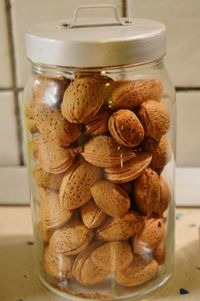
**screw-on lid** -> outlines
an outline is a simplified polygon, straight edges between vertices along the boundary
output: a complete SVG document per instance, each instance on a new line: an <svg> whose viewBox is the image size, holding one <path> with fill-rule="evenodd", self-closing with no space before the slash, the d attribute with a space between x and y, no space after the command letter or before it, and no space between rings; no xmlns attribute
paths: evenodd
<svg viewBox="0 0 200 301"><path fill-rule="evenodd" d="M45 23L33 26L26 32L26 47L27 57L32 61L37 63L60 66L75 67L97 67L114 66L136 64L154 60L164 55L166 50L165 43L165 26L161 23L153 20L120 18L117 13L116 7L108 5L107 8L113 8L115 13L115 19L111 18L87 18L77 19L77 12L84 7L78 7L75 11L74 16L72 20L64 20Z"/></svg>

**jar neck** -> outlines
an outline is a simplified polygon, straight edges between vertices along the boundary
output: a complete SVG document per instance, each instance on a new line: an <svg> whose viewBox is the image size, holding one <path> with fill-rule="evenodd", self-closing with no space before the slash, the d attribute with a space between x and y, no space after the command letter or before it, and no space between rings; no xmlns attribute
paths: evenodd
<svg viewBox="0 0 200 301"><path fill-rule="evenodd" d="M162 57L152 61L140 63L139 64L127 65L119 66L96 68L80 68L65 67L49 65L45 65L31 62L32 64L32 73L34 74L38 74L49 77L53 76L54 77L61 77L66 76L64 77L72 78L74 77L74 73L78 71L80 74L81 72L86 73L100 72L105 73L117 73L123 70L123 71L127 70L132 70L133 68L140 69L159 69L163 68L164 64L164 56L162 56Z"/></svg>

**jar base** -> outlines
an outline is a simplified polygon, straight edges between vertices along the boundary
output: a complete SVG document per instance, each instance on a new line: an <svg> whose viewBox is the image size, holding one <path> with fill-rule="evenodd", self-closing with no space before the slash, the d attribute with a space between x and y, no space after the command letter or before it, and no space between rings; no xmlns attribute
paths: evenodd
<svg viewBox="0 0 200 301"><path fill-rule="evenodd" d="M81 301L84 299L89 301L94 300L92 301L102 300L129 301L127 300L133 301L137 301L151 296L155 294L165 286L166 286L173 276L173 272L166 274L162 277L158 277L154 280L150 281L151 285L147 289L146 284L144 289L137 287L137 291L131 293L131 292L126 295L120 296L115 295L111 295L106 294L107 292L103 293L103 289L102 288L101 293L97 292L92 292L91 287L89 293L85 287L83 292L79 291L75 291L75 286L73 290L73 288L68 286L66 282L61 285L57 285L48 283L43 276L42 273L38 272L38 276L42 284L48 289L55 294L67 300ZM129 288L125 288L125 291L131 290ZM121 286L117 285L118 287L122 288Z"/></svg>

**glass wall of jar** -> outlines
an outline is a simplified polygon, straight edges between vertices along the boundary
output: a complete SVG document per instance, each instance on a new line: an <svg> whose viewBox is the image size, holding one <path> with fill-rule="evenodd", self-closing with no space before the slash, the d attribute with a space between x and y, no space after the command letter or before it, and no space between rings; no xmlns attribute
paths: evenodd
<svg viewBox="0 0 200 301"><path fill-rule="evenodd" d="M29 173L30 177L35 236L38 256L40 278L47 286L63 295L99 299L106 298L125 299L144 296L164 284L171 275L173 267L174 221L173 169L174 165L173 147L174 143L174 91L163 65L163 58L150 63L133 66L87 70L62 68L55 68L33 64L33 71L24 93L24 106Z"/></svg>

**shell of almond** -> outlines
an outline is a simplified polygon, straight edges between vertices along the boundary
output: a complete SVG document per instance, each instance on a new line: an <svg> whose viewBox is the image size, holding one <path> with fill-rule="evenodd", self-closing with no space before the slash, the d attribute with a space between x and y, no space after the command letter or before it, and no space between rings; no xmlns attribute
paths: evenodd
<svg viewBox="0 0 200 301"><path fill-rule="evenodd" d="M136 152L134 158L120 165L107 168L105 168L104 173L106 178L112 182L118 184L126 183L131 181L139 177L145 170L149 165L151 161L152 156L150 153Z"/></svg>
<svg viewBox="0 0 200 301"><path fill-rule="evenodd" d="M102 180L100 181L95 183L91 188L91 192L95 202L100 209L104 212L109 215L113 217L117 217L122 218L127 214L130 207L130 200L128 195L126 191L121 187L107 180Z"/></svg>
<svg viewBox="0 0 200 301"><path fill-rule="evenodd" d="M109 106L113 109L117 109L121 108L132 109L138 106L145 101L150 99L158 101L160 101L161 98L163 93L163 88L161 82L158 80L124 80L126 81L119 80L121 81L116 81L115 84L116 88L112 91L109 102Z"/></svg>
<svg viewBox="0 0 200 301"><path fill-rule="evenodd" d="M92 229L97 227L102 224L103 221L105 220L106 216L103 211L99 208L93 200L91 200L81 207L81 214L82 220L84 224L87 228Z"/></svg>
<svg viewBox="0 0 200 301"><path fill-rule="evenodd" d="M109 272L95 265L91 258L91 253L100 245L99 242L93 242L92 244L88 246L88 248L79 254L76 258L73 265L72 271L73 275L77 281L86 286L95 284L101 281L107 276Z"/></svg>
<svg viewBox="0 0 200 301"><path fill-rule="evenodd" d="M96 238L100 240L109 241L127 240L130 237L134 235L139 232L142 228L144 224L144 219L140 215L135 212L131 211L129 211L124 218L121 219L117 218L110 217L106 219L104 223L96 230Z"/></svg>
<svg viewBox="0 0 200 301"><path fill-rule="evenodd" d="M92 232L84 226L82 222L78 219L74 219L65 226L55 231L54 232L51 237L49 243L50 246L55 252L60 253L67 255L74 255L79 253L85 249L88 245L92 238Z"/></svg>
<svg viewBox="0 0 200 301"><path fill-rule="evenodd" d="M63 116L70 122L80 124L86 122L94 117L97 113L101 107L108 92L108 90L111 80L105 77L98 76L96 77L88 77L76 78L65 91L61 108Z"/></svg>
<svg viewBox="0 0 200 301"><path fill-rule="evenodd" d="M73 165L71 169L67 171L63 178L62 183L60 189L59 197L60 203L62 208L69 209L75 209L80 207L89 201L92 196L90 190L91 186L101 178L102 174L102 170L94 166L83 160Z"/></svg>
<svg viewBox="0 0 200 301"><path fill-rule="evenodd" d="M144 137L144 130L141 123L137 117L135 113L129 110L122 109L115 112L113 113L110 118L108 124L109 130L113 138L120 144L124 146L131 147L135 147L139 145L142 141Z"/></svg>
<svg viewBox="0 0 200 301"><path fill-rule="evenodd" d="M45 270L47 274L60 280L67 278L71 278L72 276L72 267L74 259L73 257L65 256L67 255L59 254L57 253L48 246L44 249L43 259L43 263L44 269Z"/></svg>
<svg viewBox="0 0 200 301"><path fill-rule="evenodd" d="M158 272L158 265L156 261L154 260L149 261L151 262L147 262L140 257L141 256L134 255L132 263L129 267L121 271L121 270L116 272L116 280L119 284L124 286L127 287L132 287L143 284L144 283L155 277Z"/></svg>
<svg viewBox="0 0 200 301"><path fill-rule="evenodd" d="M94 137L87 142L84 146L84 148L82 154L86 161L96 166L103 167L112 167L121 164L123 165L123 163L135 157L135 156L134 152L130 149L120 145L111 137L103 135L99 135L99 136Z"/></svg>
<svg viewBox="0 0 200 301"><path fill-rule="evenodd" d="M106 243L95 249L92 253L91 258L92 260L98 267L110 272L113 272L118 270L122 270L128 267L131 263L133 259L133 256L131 246L126 242L120 242L114 241L116 242L110 242Z"/></svg>
<svg viewBox="0 0 200 301"><path fill-rule="evenodd" d="M86 134L95 135L100 135L105 134L108 130L108 121L110 117L111 114L110 111L109 111L105 109L101 109L95 116L86 123L85 128L85 132Z"/></svg>

